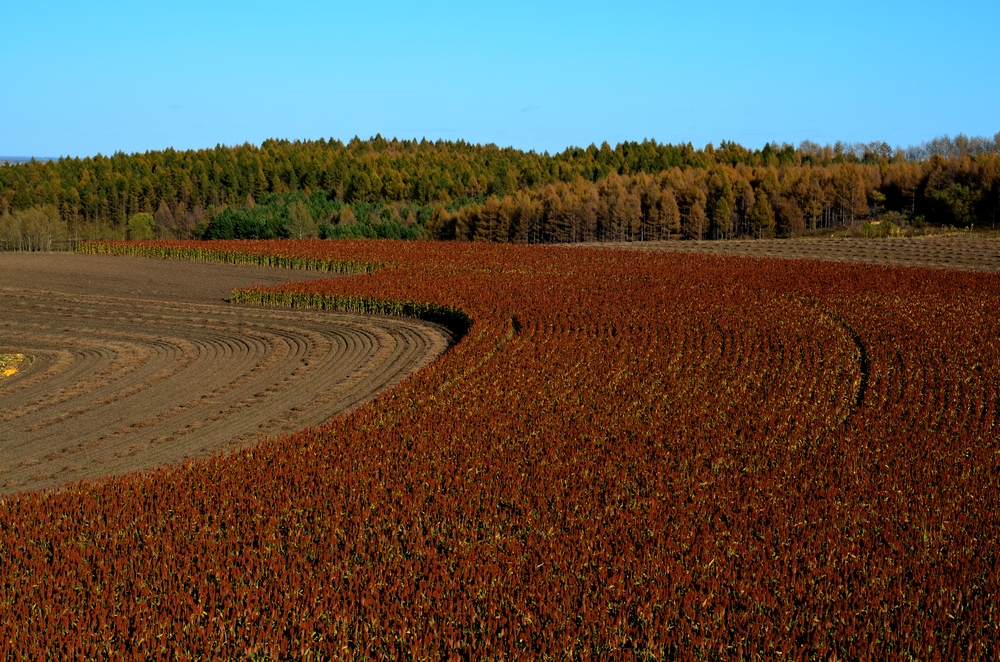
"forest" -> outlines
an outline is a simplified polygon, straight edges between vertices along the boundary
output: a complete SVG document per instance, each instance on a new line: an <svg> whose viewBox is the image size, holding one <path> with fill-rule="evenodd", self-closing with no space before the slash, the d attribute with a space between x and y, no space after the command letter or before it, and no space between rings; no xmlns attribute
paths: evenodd
<svg viewBox="0 0 1000 662"><path fill-rule="evenodd" d="M1000 132L992 138L943 137L915 147L893 149L886 143L820 145L806 141L797 147L772 143L753 150L729 141L696 149L690 144L661 144L651 140L568 149L554 155L464 142L386 139L378 135L368 140L265 141L259 147L249 144L184 151L168 150L0 165L0 250L35 250L66 239L401 238L457 239L528 243L789 237L842 227L887 236L927 226L995 228L1000 200Z"/></svg>

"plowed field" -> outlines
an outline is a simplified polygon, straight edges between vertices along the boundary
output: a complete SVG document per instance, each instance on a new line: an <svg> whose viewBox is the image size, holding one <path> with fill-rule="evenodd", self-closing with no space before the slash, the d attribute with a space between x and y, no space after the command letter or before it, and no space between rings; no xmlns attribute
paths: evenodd
<svg viewBox="0 0 1000 662"><path fill-rule="evenodd" d="M665 251L841 261L932 267L977 271L1000 272L1000 240L984 237L942 236L932 237L871 239L857 238L812 238L712 241L617 242L604 245L639 250Z"/></svg>
<svg viewBox="0 0 1000 662"><path fill-rule="evenodd" d="M291 279L288 271L198 263L100 256L0 254L0 355L26 355L15 374L0 378L0 493L54 486L71 480L151 468L320 423L351 408L440 355L450 339L445 329L415 320L296 310L274 310L230 305L224 300L231 288Z"/></svg>

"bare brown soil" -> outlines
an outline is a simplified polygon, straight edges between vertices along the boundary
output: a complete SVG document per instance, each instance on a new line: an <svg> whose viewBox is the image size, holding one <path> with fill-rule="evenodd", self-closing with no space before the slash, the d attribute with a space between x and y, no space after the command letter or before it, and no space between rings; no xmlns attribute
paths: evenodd
<svg viewBox="0 0 1000 662"><path fill-rule="evenodd" d="M1000 272L1000 240L986 237L936 236L930 237L865 239L861 238L810 238L750 240L706 241L617 242L600 244L604 246L637 250L677 251L718 254L732 254L756 256L862 262L945 268L966 270Z"/></svg>
<svg viewBox="0 0 1000 662"><path fill-rule="evenodd" d="M306 278L302 272L203 263L89 255L0 253L0 355L25 354L17 373L0 380L0 493L52 487L69 481L147 469L251 443L259 438L315 425L356 406L440 355L451 340L445 328L414 320L313 311L243 307L225 303L231 288Z"/></svg>

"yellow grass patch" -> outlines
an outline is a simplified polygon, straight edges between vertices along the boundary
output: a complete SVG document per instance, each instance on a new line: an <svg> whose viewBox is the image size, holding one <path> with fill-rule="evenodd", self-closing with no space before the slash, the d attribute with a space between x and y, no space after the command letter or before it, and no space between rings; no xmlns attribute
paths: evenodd
<svg viewBox="0 0 1000 662"><path fill-rule="evenodd" d="M7 377L11 376L17 373L24 358L23 354L6 355L0 354L0 376Z"/></svg>

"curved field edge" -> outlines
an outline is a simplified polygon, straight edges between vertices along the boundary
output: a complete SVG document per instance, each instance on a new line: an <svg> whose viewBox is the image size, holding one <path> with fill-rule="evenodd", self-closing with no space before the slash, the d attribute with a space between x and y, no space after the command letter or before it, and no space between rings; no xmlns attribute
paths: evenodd
<svg viewBox="0 0 1000 662"><path fill-rule="evenodd" d="M393 265L364 275L284 285L267 290L292 302L415 301L465 311L476 324L450 353L346 417L236 454L141 476L95 482L56 494L23 496L0 507L1 648L120 656L195 655L347 658L464 657L524 658L614 656L665 658L995 657L1000 500L997 482L1000 279L991 275L826 263L494 245L334 242L326 258Z"/></svg>
<svg viewBox="0 0 1000 662"><path fill-rule="evenodd" d="M277 288L259 287L235 289L231 294L230 301L235 304L251 304L267 306L302 307L366 315L381 315L413 318L441 325L450 331L454 341L459 341L473 325L473 319L461 310L448 306L424 302L401 300L390 300L368 297L345 295L332 295L314 292L290 290L287 285Z"/></svg>

